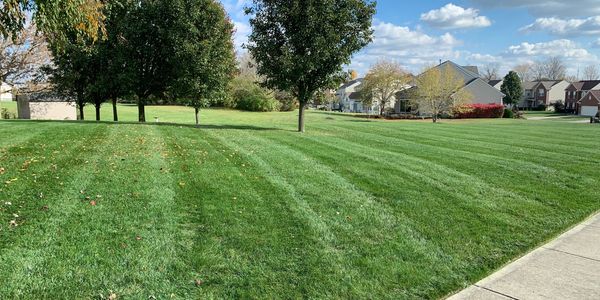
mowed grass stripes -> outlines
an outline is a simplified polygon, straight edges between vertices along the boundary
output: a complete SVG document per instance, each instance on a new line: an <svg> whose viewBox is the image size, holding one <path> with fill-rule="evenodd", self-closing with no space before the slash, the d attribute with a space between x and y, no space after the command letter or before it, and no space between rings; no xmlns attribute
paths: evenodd
<svg viewBox="0 0 600 300"><path fill-rule="evenodd" d="M441 123L366 121L348 115L310 112L306 135L293 132L296 113L273 113L257 114L208 109L201 117L207 124L199 129L183 125L35 122L0 122L0 220L0 298L103 298L113 293L124 299L267 298L439 298L468 285L582 220L600 208L598 164L600 160L600 126L562 122L507 120L468 120ZM169 108L164 113L176 122L188 122L188 110Z"/></svg>

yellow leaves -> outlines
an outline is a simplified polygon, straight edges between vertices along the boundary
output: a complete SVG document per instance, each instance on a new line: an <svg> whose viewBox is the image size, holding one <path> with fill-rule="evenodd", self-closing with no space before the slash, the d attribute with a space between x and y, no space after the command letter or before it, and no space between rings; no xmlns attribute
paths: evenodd
<svg viewBox="0 0 600 300"><path fill-rule="evenodd" d="M184 182L179 182L179 186L182 188L185 187L186 183Z"/></svg>
<svg viewBox="0 0 600 300"><path fill-rule="evenodd" d="M0 168L0 175L3 175L5 172L5 168L1 167Z"/></svg>
<svg viewBox="0 0 600 300"><path fill-rule="evenodd" d="M13 178L7 181L5 181L5 184L12 184L14 182L18 181L18 178Z"/></svg>

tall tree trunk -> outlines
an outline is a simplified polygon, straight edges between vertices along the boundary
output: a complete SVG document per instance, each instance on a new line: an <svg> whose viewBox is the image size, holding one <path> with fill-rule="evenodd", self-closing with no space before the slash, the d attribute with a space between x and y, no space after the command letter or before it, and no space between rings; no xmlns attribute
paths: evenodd
<svg viewBox="0 0 600 300"><path fill-rule="evenodd" d="M99 103L95 104L95 111L96 121L100 121L100 111L101 105L102 104Z"/></svg>
<svg viewBox="0 0 600 300"><path fill-rule="evenodd" d="M84 116L84 106L85 105L81 104L76 105L78 106L79 112L79 120L83 120L85 119Z"/></svg>
<svg viewBox="0 0 600 300"><path fill-rule="evenodd" d="M304 133L305 131L305 112L306 102L302 101L300 101L299 113L298 132Z"/></svg>
<svg viewBox="0 0 600 300"><path fill-rule="evenodd" d="M118 118L117 105L117 99L113 97L112 102L113 118L114 122L118 122Z"/></svg>
<svg viewBox="0 0 600 300"><path fill-rule="evenodd" d="M144 100L140 100L142 99L138 100L138 110L139 122L146 122L145 113L145 109Z"/></svg>
<svg viewBox="0 0 600 300"><path fill-rule="evenodd" d="M199 108L195 108L195 119L196 127L199 127Z"/></svg>

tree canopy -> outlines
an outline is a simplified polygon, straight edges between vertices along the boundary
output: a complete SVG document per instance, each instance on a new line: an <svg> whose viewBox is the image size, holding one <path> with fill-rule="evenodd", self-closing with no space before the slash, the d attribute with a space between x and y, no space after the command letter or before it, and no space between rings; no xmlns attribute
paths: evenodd
<svg viewBox="0 0 600 300"><path fill-rule="evenodd" d="M455 71L448 66L444 67L440 67L430 68L417 77L417 88L415 94L415 100L421 113L428 113L432 115L433 122L436 123L441 115L450 113L455 109L469 102L472 96L469 92L464 89L464 81Z"/></svg>
<svg viewBox="0 0 600 300"><path fill-rule="evenodd" d="M71 0L57 1L35 0L4 0L0 2L0 35L6 38L10 36L15 37L22 31L26 24L28 19L28 14L32 14L33 19L39 30L49 37L57 41L66 41L68 32L76 32L78 37L90 38L95 41L102 37L105 32L104 27L104 15L102 11L104 5L102 0Z"/></svg>
<svg viewBox="0 0 600 300"><path fill-rule="evenodd" d="M363 83L360 88L360 92L363 104L375 102L379 104L380 110L379 114L383 115L385 109L395 97L397 93L405 88L409 81L409 76L407 72L403 70L400 64L395 62L382 60L375 64L369 71L365 77Z"/></svg>
<svg viewBox="0 0 600 300"><path fill-rule="evenodd" d="M178 11L177 29L174 33L175 45L174 53L177 59L176 76L174 89L175 94L187 104L195 109L196 125L198 125L198 115L199 109L210 106L212 102L225 98L227 94L227 90L233 77L236 63L232 40L233 26L221 4L213 0L200 0L192 1L178 0L171 3Z"/></svg>
<svg viewBox="0 0 600 300"><path fill-rule="evenodd" d="M289 91L299 100L300 108L298 130L304 133L304 109L316 92L325 88L334 88L344 74L342 66L349 63L352 55L371 42L373 33L371 28L372 18L375 12L375 2L368 0L253 0L252 4L247 8L246 13L251 15L250 24L252 28L247 48L257 62L258 74L264 76L263 84L271 89Z"/></svg>
<svg viewBox="0 0 600 300"><path fill-rule="evenodd" d="M506 95L503 99L504 104L511 105L514 107L518 107L518 104L522 97L523 93L522 82L518 74L514 71L510 71L504 78L503 83L501 87L501 92Z"/></svg>

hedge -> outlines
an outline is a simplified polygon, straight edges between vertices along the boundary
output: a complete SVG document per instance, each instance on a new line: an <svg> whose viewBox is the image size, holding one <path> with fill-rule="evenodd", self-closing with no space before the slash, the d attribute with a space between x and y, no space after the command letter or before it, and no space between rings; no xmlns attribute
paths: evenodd
<svg viewBox="0 0 600 300"><path fill-rule="evenodd" d="M461 119L476 118L501 118L503 117L505 106L498 104L467 104L469 105L464 105L455 110L453 114L455 118Z"/></svg>

